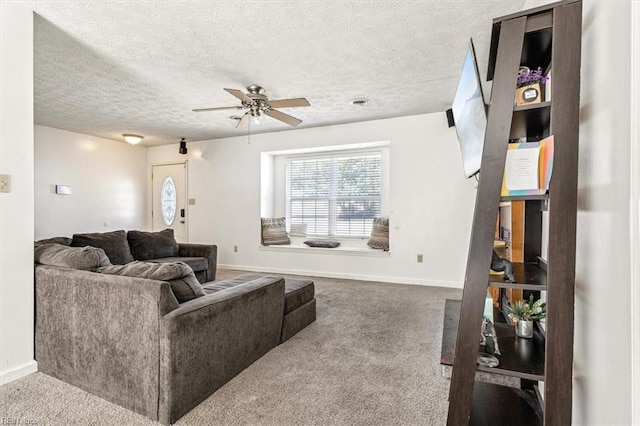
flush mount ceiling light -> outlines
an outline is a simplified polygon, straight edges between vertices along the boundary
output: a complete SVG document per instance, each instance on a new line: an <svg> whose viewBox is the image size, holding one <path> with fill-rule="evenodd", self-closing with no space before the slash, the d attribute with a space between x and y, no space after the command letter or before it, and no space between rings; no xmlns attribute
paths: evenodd
<svg viewBox="0 0 640 426"><path fill-rule="evenodd" d="M123 134L124 139L130 144L135 145L141 142L144 137L139 135L131 134Z"/></svg>
<svg viewBox="0 0 640 426"><path fill-rule="evenodd" d="M365 98L355 98L349 101L349 102L351 105L363 107L369 104L369 99Z"/></svg>

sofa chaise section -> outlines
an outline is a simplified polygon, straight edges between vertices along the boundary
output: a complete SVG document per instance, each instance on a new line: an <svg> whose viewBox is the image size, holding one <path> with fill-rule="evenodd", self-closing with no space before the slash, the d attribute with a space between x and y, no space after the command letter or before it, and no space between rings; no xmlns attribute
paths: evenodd
<svg viewBox="0 0 640 426"><path fill-rule="evenodd" d="M279 344L282 322L284 281L281 277L263 276L239 286L202 297L182 305L162 318L159 421L166 424L177 420L263 355Z"/></svg>

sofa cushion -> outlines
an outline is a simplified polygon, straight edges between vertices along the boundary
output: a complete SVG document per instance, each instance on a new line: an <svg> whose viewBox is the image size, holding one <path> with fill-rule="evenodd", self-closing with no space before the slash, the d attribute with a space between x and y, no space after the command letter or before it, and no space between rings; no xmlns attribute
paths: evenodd
<svg viewBox="0 0 640 426"><path fill-rule="evenodd" d="M71 246L78 247L90 246L102 248L105 252L112 264L125 264L133 261L134 259L130 251L126 236L125 230L118 230L118 231L98 233L74 234L71 242Z"/></svg>
<svg viewBox="0 0 640 426"><path fill-rule="evenodd" d="M116 265L99 268L96 272L108 274L151 279L164 281L168 281L175 296L179 303L183 303L188 301L206 295L202 287L196 278L192 269L185 263L181 262L165 263L161 263L138 261L134 261L125 265Z"/></svg>
<svg viewBox="0 0 640 426"><path fill-rule="evenodd" d="M285 298L284 313L286 314L300 307L314 298L315 292L314 282L309 280L300 279L286 278L285 281Z"/></svg>
<svg viewBox="0 0 640 426"><path fill-rule="evenodd" d="M258 274L244 274L239 276L219 281L210 282L204 285L203 288L206 294L210 294L230 288L252 281L259 279L264 277L264 275Z"/></svg>
<svg viewBox="0 0 640 426"><path fill-rule="evenodd" d="M36 241L35 241L34 245L37 246L47 244L59 244L69 246L71 243L72 239L68 237L55 237L51 238L43 239Z"/></svg>
<svg viewBox="0 0 640 426"><path fill-rule="evenodd" d="M308 302L314 299L315 293L314 281L303 279L285 278L285 287L284 296L285 300L284 309L284 315L298 308ZM203 288L206 294L211 294L256 280L264 277L264 275L258 274L244 274L236 277L220 281L211 282L204 285Z"/></svg>
<svg viewBox="0 0 640 426"><path fill-rule="evenodd" d="M164 258L148 259L149 262L161 263L165 263L184 262L192 268L194 272L206 271L208 267L208 262L207 258L203 257L166 257Z"/></svg>
<svg viewBox="0 0 640 426"><path fill-rule="evenodd" d="M66 245L56 244L43 244L35 246L34 258L34 262L45 265L64 267L85 270L94 271L100 267L111 265L109 260L103 249L89 246L83 247L71 247Z"/></svg>
<svg viewBox="0 0 640 426"><path fill-rule="evenodd" d="M166 229L158 232L147 232L134 230L127 232L127 238L131 252L135 260L145 260L178 256L179 252L179 246L174 237L174 229Z"/></svg>
<svg viewBox="0 0 640 426"><path fill-rule="evenodd" d="M286 231L286 219L282 217L280 218L261 218L261 240L263 245L286 245L291 243Z"/></svg>
<svg viewBox="0 0 640 426"><path fill-rule="evenodd" d="M385 251L389 251L389 218L373 218L373 224L370 238L367 245L375 249L381 249Z"/></svg>

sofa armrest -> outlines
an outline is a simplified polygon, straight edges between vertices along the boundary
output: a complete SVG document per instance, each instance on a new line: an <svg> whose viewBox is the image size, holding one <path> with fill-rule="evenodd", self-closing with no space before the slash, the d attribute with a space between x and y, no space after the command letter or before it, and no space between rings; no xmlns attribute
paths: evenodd
<svg viewBox="0 0 640 426"><path fill-rule="evenodd" d="M207 258L208 265L206 282L213 281L215 280L217 265L217 246L215 245L185 243L179 243L179 256L184 257L203 257Z"/></svg>
<svg viewBox="0 0 640 426"><path fill-rule="evenodd" d="M164 316L162 323L159 420L166 424L178 419L279 343L284 305L284 280L280 277L262 277L253 281L195 299L183 304L177 309Z"/></svg>
<svg viewBox="0 0 640 426"><path fill-rule="evenodd" d="M51 266L37 265L35 269L36 322L35 351L39 370L131 410L152 418L157 418L160 344L160 320L168 312L179 307L168 282L112 275Z"/></svg>

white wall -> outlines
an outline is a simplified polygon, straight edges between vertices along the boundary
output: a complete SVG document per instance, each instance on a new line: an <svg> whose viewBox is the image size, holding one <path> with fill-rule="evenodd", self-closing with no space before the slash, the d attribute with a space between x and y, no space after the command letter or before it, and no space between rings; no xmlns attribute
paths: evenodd
<svg viewBox="0 0 640 426"><path fill-rule="evenodd" d="M11 175L11 193L0 193L0 383L5 383L36 370L33 343L34 320L33 263L33 219L34 215L33 186L33 13L24 7L2 1L0 5L0 36L1 42L0 59L1 69L0 80L1 88L0 173Z"/></svg>
<svg viewBox="0 0 640 426"><path fill-rule="evenodd" d="M583 38L581 78L581 106L578 224L576 279L574 422L582 425L631 424L633 401L631 397L632 360L631 344L634 333L631 320L632 281L630 252L631 242L631 161L632 145L638 143L631 138L631 90L632 75L630 71L631 43L631 2L594 2L590 1L583 4Z"/></svg>
<svg viewBox="0 0 640 426"><path fill-rule="evenodd" d="M122 229L147 229L146 200L147 183L146 148L125 143L42 126L35 126L35 238L39 239L57 236L70 236L74 233L101 232ZM59 195L54 192L56 184L72 186L72 195Z"/></svg>
<svg viewBox="0 0 640 426"><path fill-rule="evenodd" d="M325 127L285 131L276 133L252 135L250 145L246 136L199 142L188 143L189 175L189 198L196 198L196 205L189 207L189 241L194 242L209 242L219 246L219 263L226 267L276 272L288 272L312 275L327 275L397 282L461 287L464 276L475 196L475 180L464 180L458 145L454 129L447 127L445 113L440 113ZM278 252L260 250L261 152L390 140L391 197L390 202L390 239L391 251L389 257L366 257L331 254ZM178 145L148 148L148 169L154 164L182 161L186 158L178 154ZM417 263L416 254L424 254L424 263ZM236 244L239 252L232 252Z"/></svg>
<svg viewBox="0 0 640 426"><path fill-rule="evenodd" d="M630 206L631 212L631 258L632 275L631 288L632 296L631 300L632 324L632 369L633 373L631 402L640 400L640 146L636 143L631 143L632 161L631 188L632 193ZM630 112L632 123L632 132L631 141L640 141L640 77L640 19L640 3L635 1L632 5L632 33L631 54L632 65L631 69L632 105ZM635 403L632 407L632 424L640 424L640 404Z"/></svg>

